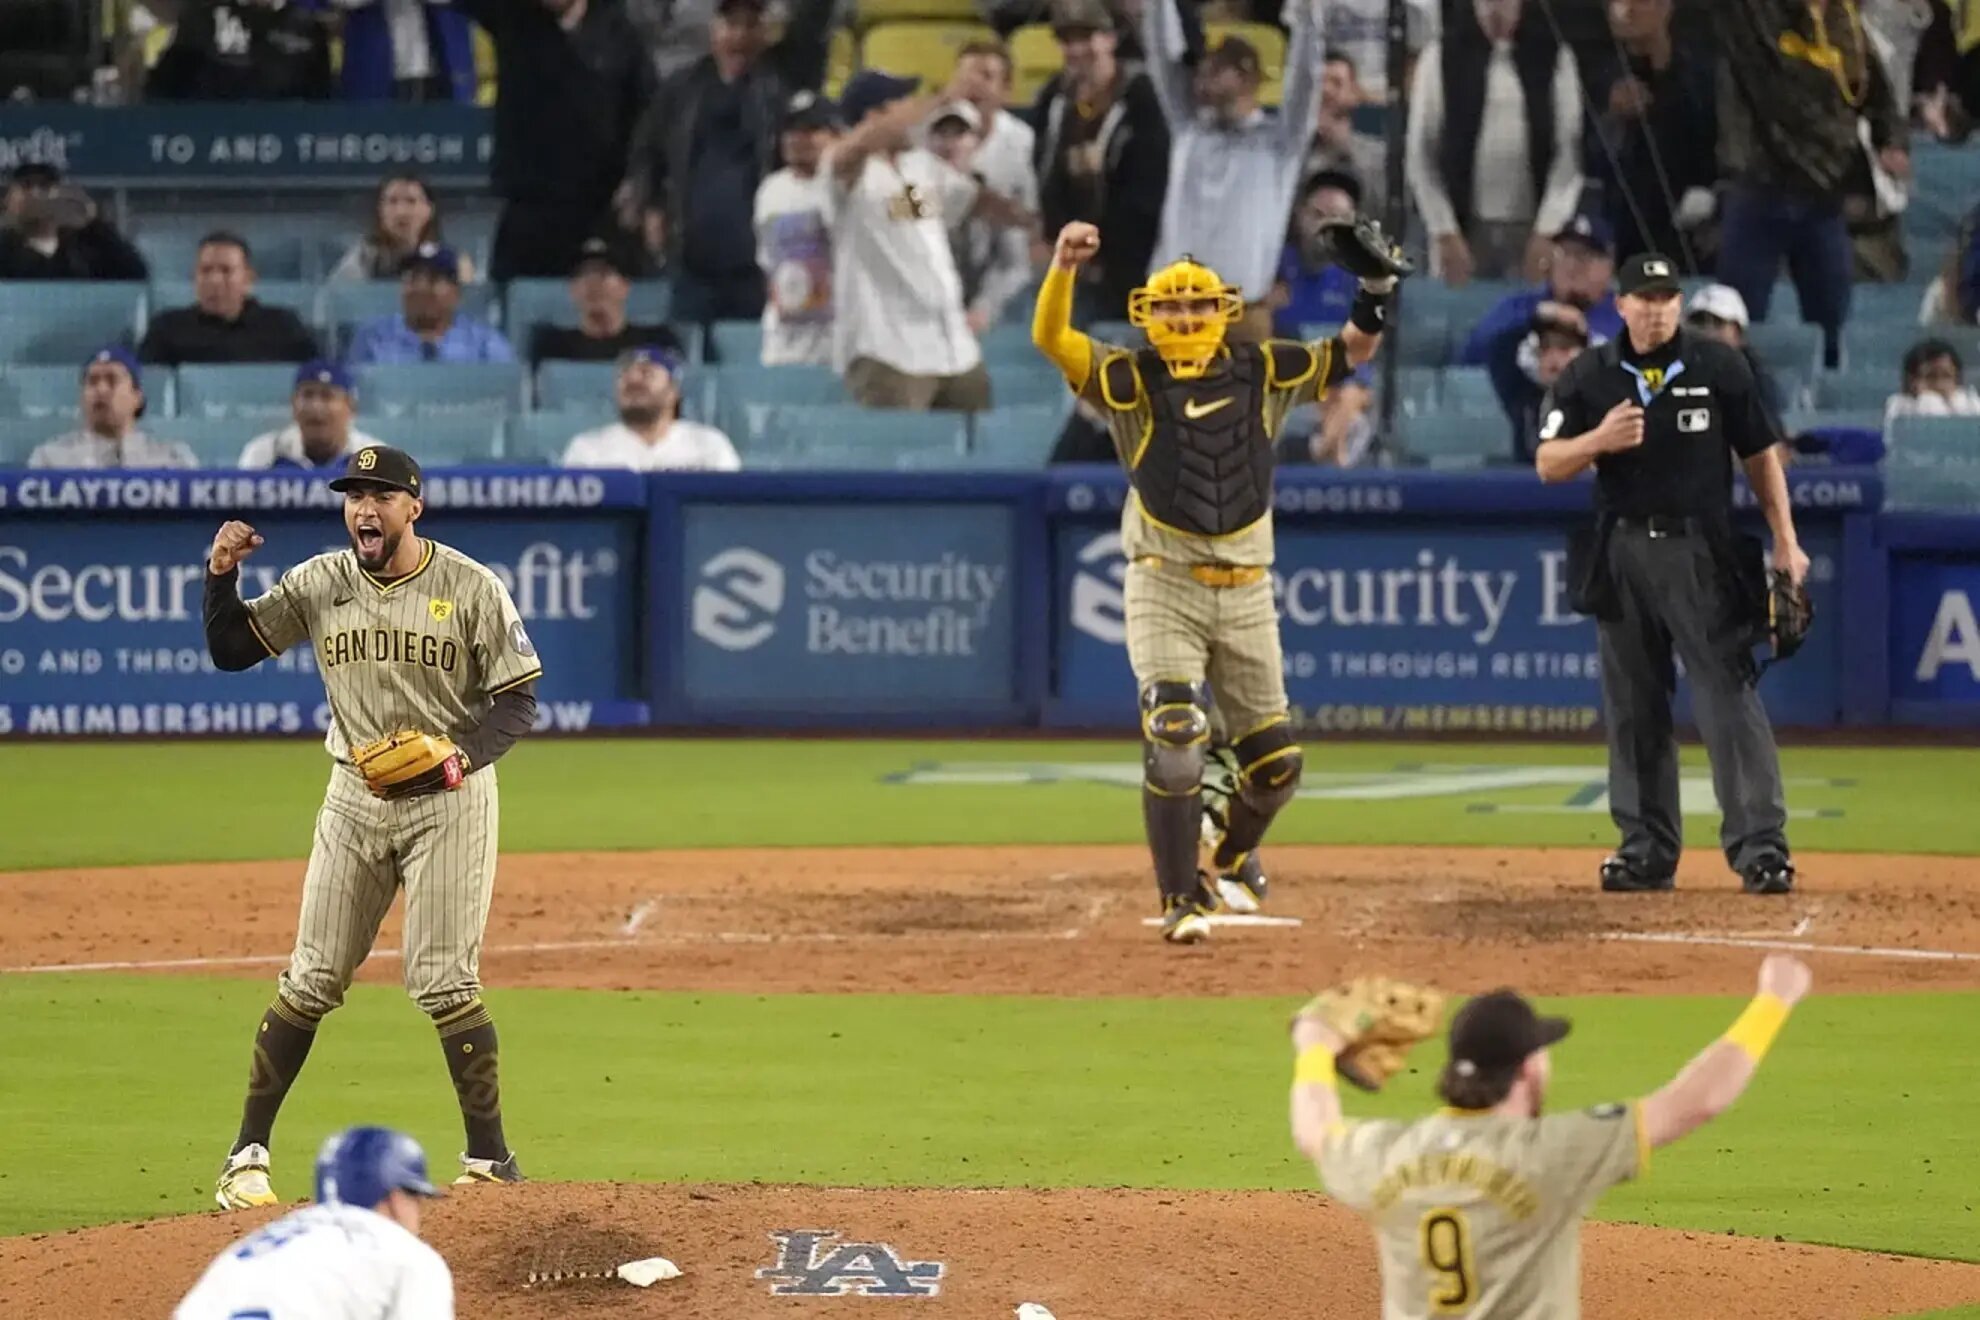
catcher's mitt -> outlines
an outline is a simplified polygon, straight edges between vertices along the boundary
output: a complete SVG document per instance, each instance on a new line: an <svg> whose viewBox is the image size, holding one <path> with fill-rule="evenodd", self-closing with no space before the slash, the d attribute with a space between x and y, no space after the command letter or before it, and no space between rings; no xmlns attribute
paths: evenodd
<svg viewBox="0 0 1980 1320"><path fill-rule="evenodd" d="M468 770L467 759L447 737L401 730L352 750L352 763L364 777L372 793L386 799L452 790L462 782Z"/></svg>
<svg viewBox="0 0 1980 1320"><path fill-rule="evenodd" d="M1319 226L1318 239L1322 250L1332 261L1360 279L1371 280L1406 277L1414 272L1414 265L1399 243L1391 239L1373 218L1327 220Z"/></svg>
<svg viewBox="0 0 1980 1320"><path fill-rule="evenodd" d="M1376 977L1360 979L1323 992L1304 1006L1297 1016L1316 1018L1331 1027L1346 1042L1336 1057L1337 1074L1364 1091L1376 1091L1404 1066L1409 1050L1439 1030L1444 1004L1444 994L1429 987Z"/></svg>
<svg viewBox="0 0 1980 1320"><path fill-rule="evenodd" d="M1796 653L1803 643L1815 618L1812 602L1804 584L1796 584L1785 570L1774 569L1768 575L1768 632L1774 659L1785 659Z"/></svg>

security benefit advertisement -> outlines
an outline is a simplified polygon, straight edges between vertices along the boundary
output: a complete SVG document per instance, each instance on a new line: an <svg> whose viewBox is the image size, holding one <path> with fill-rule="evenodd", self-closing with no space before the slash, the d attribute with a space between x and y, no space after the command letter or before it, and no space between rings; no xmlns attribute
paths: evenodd
<svg viewBox="0 0 1980 1320"><path fill-rule="evenodd" d="M314 652L306 644L243 673L218 672L206 653L201 620L205 546L223 518L0 520L0 734L99 735L304 733L326 728L329 716ZM432 534L490 567L508 586L546 675L538 687L541 727L568 730L645 721L638 680L638 534L633 519L555 517L525 520L429 515ZM335 510L311 514L245 514L267 540L243 568L242 595L250 598L267 591L285 570L317 553L347 548ZM429 605L435 633L454 627L452 602L436 599Z"/></svg>
<svg viewBox="0 0 1980 1320"><path fill-rule="evenodd" d="M965 503L940 505L854 504L784 505L694 502L685 506L682 604L687 616L675 685L686 712L862 712L1010 718L1018 703L1014 598L1016 513L1007 505Z"/></svg>
<svg viewBox="0 0 1980 1320"><path fill-rule="evenodd" d="M1570 733L1594 729L1601 714L1596 626L1569 608L1564 531L1554 526L1498 527L1445 523L1303 526L1280 521L1274 577L1289 698L1296 723L1311 731ZM1064 725L1119 724L1133 719L1134 682L1126 655L1121 537L1110 527L1062 522L1057 533L1055 651L1058 683L1051 721ZM1790 723L1833 723L1838 716L1837 636L1819 626L1799 657L1766 676L1761 689L1775 718ZM1810 528L1802 538L1813 559L1817 619L1836 619L1836 535L1826 528Z"/></svg>
<svg viewBox="0 0 1980 1320"><path fill-rule="evenodd" d="M1962 707L1973 716L1980 716L1980 556L1970 554L1894 555L1891 561L1891 679L1893 700L1931 706L1941 711Z"/></svg>

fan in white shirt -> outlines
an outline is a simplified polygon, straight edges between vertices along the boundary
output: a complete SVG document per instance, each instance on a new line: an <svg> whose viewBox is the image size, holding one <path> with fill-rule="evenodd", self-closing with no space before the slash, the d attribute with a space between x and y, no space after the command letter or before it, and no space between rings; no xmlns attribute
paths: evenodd
<svg viewBox="0 0 1980 1320"><path fill-rule="evenodd" d="M832 245L828 221L830 202L827 179L819 167L837 132L837 108L813 91L798 91L787 104L780 135L780 151L786 166L764 179L755 195L754 212L758 262L765 274L767 295L762 319L763 333L761 358L764 365L830 364L833 332Z"/></svg>
<svg viewBox="0 0 1980 1320"><path fill-rule="evenodd" d="M310 469L341 468L350 452L383 443L353 427L356 399L355 381L347 368L325 359L305 363L297 370L292 396L292 424L257 436L245 445L237 464L244 469L299 468Z"/></svg>
<svg viewBox="0 0 1980 1320"><path fill-rule="evenodd" d="M642 471L678 470L735 471L740 469L740 458L728 437L718 428L679 418L681 360L664 348L648 347L630 350L620 358L614 389L620 421L573 437L563 456L563 466L571 468L615 468Z"/></svg>
<svg viewBox="0 0 1980 1320"><path fill-rule="evenodd" d="M1886 409L1886 422L1905 416L1942 417L1964 417L1980 415L1980 394L1964 382L1962 361L1955 347L1945 340L1929 339L1917 343L1906 353L1903 364L1903 392L1890 396Z"/></svg>

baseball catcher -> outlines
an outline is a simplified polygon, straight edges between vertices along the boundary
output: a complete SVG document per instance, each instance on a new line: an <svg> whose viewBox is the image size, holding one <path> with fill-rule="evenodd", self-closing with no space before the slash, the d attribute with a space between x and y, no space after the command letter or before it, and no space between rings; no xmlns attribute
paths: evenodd
<svg viewBox="0 0 1980 1320"><path fill-rule="evenodd" d="M1099 249L1099 229L1078 221L1063 228L1036 306L1032 338L1082 400L1101 413L1131 482L1122 530L1128 569L1125 591L1127 644L1138 688L1144 751L1143 818L1163 910L1161 937L1178 945L1198 942L1209 934L1208 915L1221 900L1238 911L1256 911L1267 895L1267 880L1257 852L1271 821L1297 791L1304 758L1290 725L1272 583L1274 438L1289 410L1318 399L1378 351L1392 291L1411 265L1373 221L1357 220L1329 224L1322 238L1336 261L1360 278L1360 291L1340 335L1314 342L1226 343L1227 331L1243 310L1242 297L1212 270L1187 258L1157 271L1129 299L1130 320L1145 331L1150 347L1138 350L1101 343L1070 327L1075 274ZM1212 827L1209 874L1199 869L1206 761L1212 738L1212 692L1237 761L1231 791Z"/></svg>
<svg viewBox="0 0 1980 1320"><path fill-rule="evenodd" d="M1460 1315L1472 1320L1572 1320L1580 1315L1579 1221L1606 1188L1646 1172L1652 1150L1676 1141L1724 1111L1742 1094L1812 978L1805 963L1776 954L1762 962L1757 995L1728 1031L1660 1089L1642 1100L1542 1116L1551 1073L1550 1047L1569 1034L1568 1020L1539 1016L1528 1001L1507 989L1469 1000L1450 1023L1448 1060L1436 1086L1448 1109L1416 1121L1344 1119L1335 1078L1373 1090L1404 1065L1409 1048L1434 1032L1442 1001L1432 991L1381 980L1360 981L1323 994L1297 1013L1291 1028L1296 1061L1290 1100L1294 1144L1313 1162L1331 1196L1367 1217L1378 1236L1384 1316L1395 1320Z"/></svg>

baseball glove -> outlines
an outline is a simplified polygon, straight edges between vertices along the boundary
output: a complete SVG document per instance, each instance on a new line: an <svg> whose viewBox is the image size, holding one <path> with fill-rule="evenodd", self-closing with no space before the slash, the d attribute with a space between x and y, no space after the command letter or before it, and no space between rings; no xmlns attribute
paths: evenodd
<svg viewBox="0 0 1980 1320"><path fill-rule="evenodd" d="M1441 1021L1445 996L1429 987L1377 977L1360 979L1325 991L1306 1004L1296 1016L1316 1018L1331 1027L1345 1042L1336 1059L1337 1074L1364 1091L1376 1091L1403 1067L1410 1049L1436 1032Z"/></svg>
<svg viewBox="0 0 1980 1320"><path fill-rule="evenodd" d="M1416 269L1400 244L1387 236L1378 222L1371 218L1326 220L1319 228L1318 239L1321 249L1333 263L1342 267L1360 279L1371 280L1406 277Z"/></svg>
<svg viewBox="0 0 1980 1320"><path fill-rule="evenodd" d="M374 795L388 799L452 790L460 784L468 772L467 759L447 737L402 730L353 749L352 761Z"/></svg>
<svg viewBox="0 0 1980 1320"><path fill-rule="evenodd" d="M1811 627L1814 616L1812 601L1804 584L1796 584L1785 570L1771 570L1768 577L1768 630L1774 659L1785 659L1796 653L1803 643Z"/></svg>

